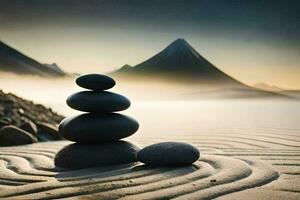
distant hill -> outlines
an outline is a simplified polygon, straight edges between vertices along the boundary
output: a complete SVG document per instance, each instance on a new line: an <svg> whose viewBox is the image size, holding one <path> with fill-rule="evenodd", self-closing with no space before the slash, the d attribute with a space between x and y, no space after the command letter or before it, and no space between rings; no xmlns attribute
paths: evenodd
<svg viewBox="0 0 300 200"><path fill-rule="evenodd" d="M263 90L270 91L278 92L281 91L285 90L274 85L270 85L265 83L256 83L258 84L254 84L253 87L256 88Z"/></svg>
<svg viewBox="0 0 300 200"><path fill-rule="evenodd" d="M64 76L67 74L57 66L42 64L35 60L23 54L17 50L0 41L0 71L5 72L9 72L21 75L36 75L46 77L59 77Z"/></svg>
<svg viewBox="0 0 300 200"><path fill-rule="evenodd" d="M284 91L279 91L278 93L288 96L292 98L300 100L300 90L282 90Z"/></svg>
<svg viewBox="0 0 300 200"><path fill-rule="evenodd" d="M186 94L182 94L181 97L182 99L187 98L191 98L191 97L199 99L200 98L206 99L215 98L220 98L227 99L225 98L244 99L256 99L254 98L263 99L274 98L279 99L292 100L296 100L297 98L291 95L288 95L283 93L279 93L271 91L267 91L258 89L250 88L251 87L247 88L225 88L217 90L195 92Z"/></svg>
<svg viewBox="0 0 300 200"><path fill-rule="evenodd" d="M65 72L55 63L51 63L53 64L44 64L45 66L54 70L61 73L61 74L65 74Z"/></svg>
<svg viewBox="0 0 300 200"><path fill-rule="evenodd" d="M163 50L149 59L133 67L126 65L111 74L112 76L123 77L140 78L168 80L174 80L178 82L191 83L207 83L217 85L223 84L227 84L235 86L244 87L244 84L231 77L217 68L203 57L190 45L183 39L177 39L168 46Z"/></svg>
<svg viewBox="0 0 300 200"><path fill-rule="evenodd" d="M274 85L269 85L265 83L258 83L253 85L254 88L257 88L261 90L267 91L274 92L277 94L285 95L285 96L295 99L300 99L300 90L290 90L284 89Z"/></svg>

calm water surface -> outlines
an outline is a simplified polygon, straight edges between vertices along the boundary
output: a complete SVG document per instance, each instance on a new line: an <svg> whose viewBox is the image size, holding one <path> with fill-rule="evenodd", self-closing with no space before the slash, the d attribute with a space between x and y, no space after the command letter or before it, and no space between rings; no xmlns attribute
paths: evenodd
<svg viewBox="0 0 300 200"><path fill-rule="evenodd" d="M300 135L300 102L293 101L259 100L237 100L185 101L141 101L135 98L131 94L124 90L119 90L117 86L114 91L124 94L129 97L132 103L131 107L123 113L130 115L140 122L140 128L138 132L134 137L154 137L172 139L172 138L193 136L211 134L227 134L235 132L240 132L241 134L264 133L272 134L285 132L294 135ZM59 113L69 116L80 113L69 108L65 103L66 99L70 94L82 90L75 85L73 79L67 80L31 81L30 80L19 82L9 80L1 79L1 83L6 92L12 92L20 96L51 107Z"/></svg>

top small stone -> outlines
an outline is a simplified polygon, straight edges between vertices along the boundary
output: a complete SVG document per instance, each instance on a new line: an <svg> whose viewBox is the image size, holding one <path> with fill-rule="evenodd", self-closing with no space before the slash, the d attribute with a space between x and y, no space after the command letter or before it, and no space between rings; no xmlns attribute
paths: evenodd
<svg viewBox="0 0 300 200"><path fill-rule="evenodd" d="M76 80L76 84L81 87L92 90L106 90L112 88L116 83L113 79L107 76L99 74L85 74L87 75L83 75L79 76Z"/></svg>

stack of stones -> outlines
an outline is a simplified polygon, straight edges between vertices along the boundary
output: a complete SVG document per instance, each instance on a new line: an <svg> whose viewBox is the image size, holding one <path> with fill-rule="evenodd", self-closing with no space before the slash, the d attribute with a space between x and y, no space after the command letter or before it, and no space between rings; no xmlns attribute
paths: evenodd
<svg viewBox="0 0 300 200"><path fill-rule="evenodd" d="M130 101L124 96L114 93L106 91L115 85L115 81L110 77L98 74L90 74L81 76L76 79L76 85L89 90L82 91L71 95L67 100L67 105L76 110L87 112L74 117L67 118L62 121L59 126L59 133L66 139L75 142L65 147L56 154L54 161L56 166L64 168L75 169L94 167L109 165L115 165L136 162L137 160L136 156L139 148L130 142L119 140L134 134L138 129L139 125L137 121L127 116L114 112L126 110L130 105Z"/></svg>

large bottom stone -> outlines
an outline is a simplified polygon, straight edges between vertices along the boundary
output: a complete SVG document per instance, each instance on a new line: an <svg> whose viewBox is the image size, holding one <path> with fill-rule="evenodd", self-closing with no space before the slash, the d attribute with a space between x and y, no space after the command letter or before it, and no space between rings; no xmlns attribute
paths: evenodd
<svg viewBox="0 0 300 200"><path fill-rule="evenodd" d="M97 167L103 166L114 165L129 163L136 162L137 160L136 155L140 148L128 142L124 141L117 141L117 142L87 145L75 143L69 145L65 147L57 153L54 160L55 166L63 168L73 169L77 169Z"/></svg>

